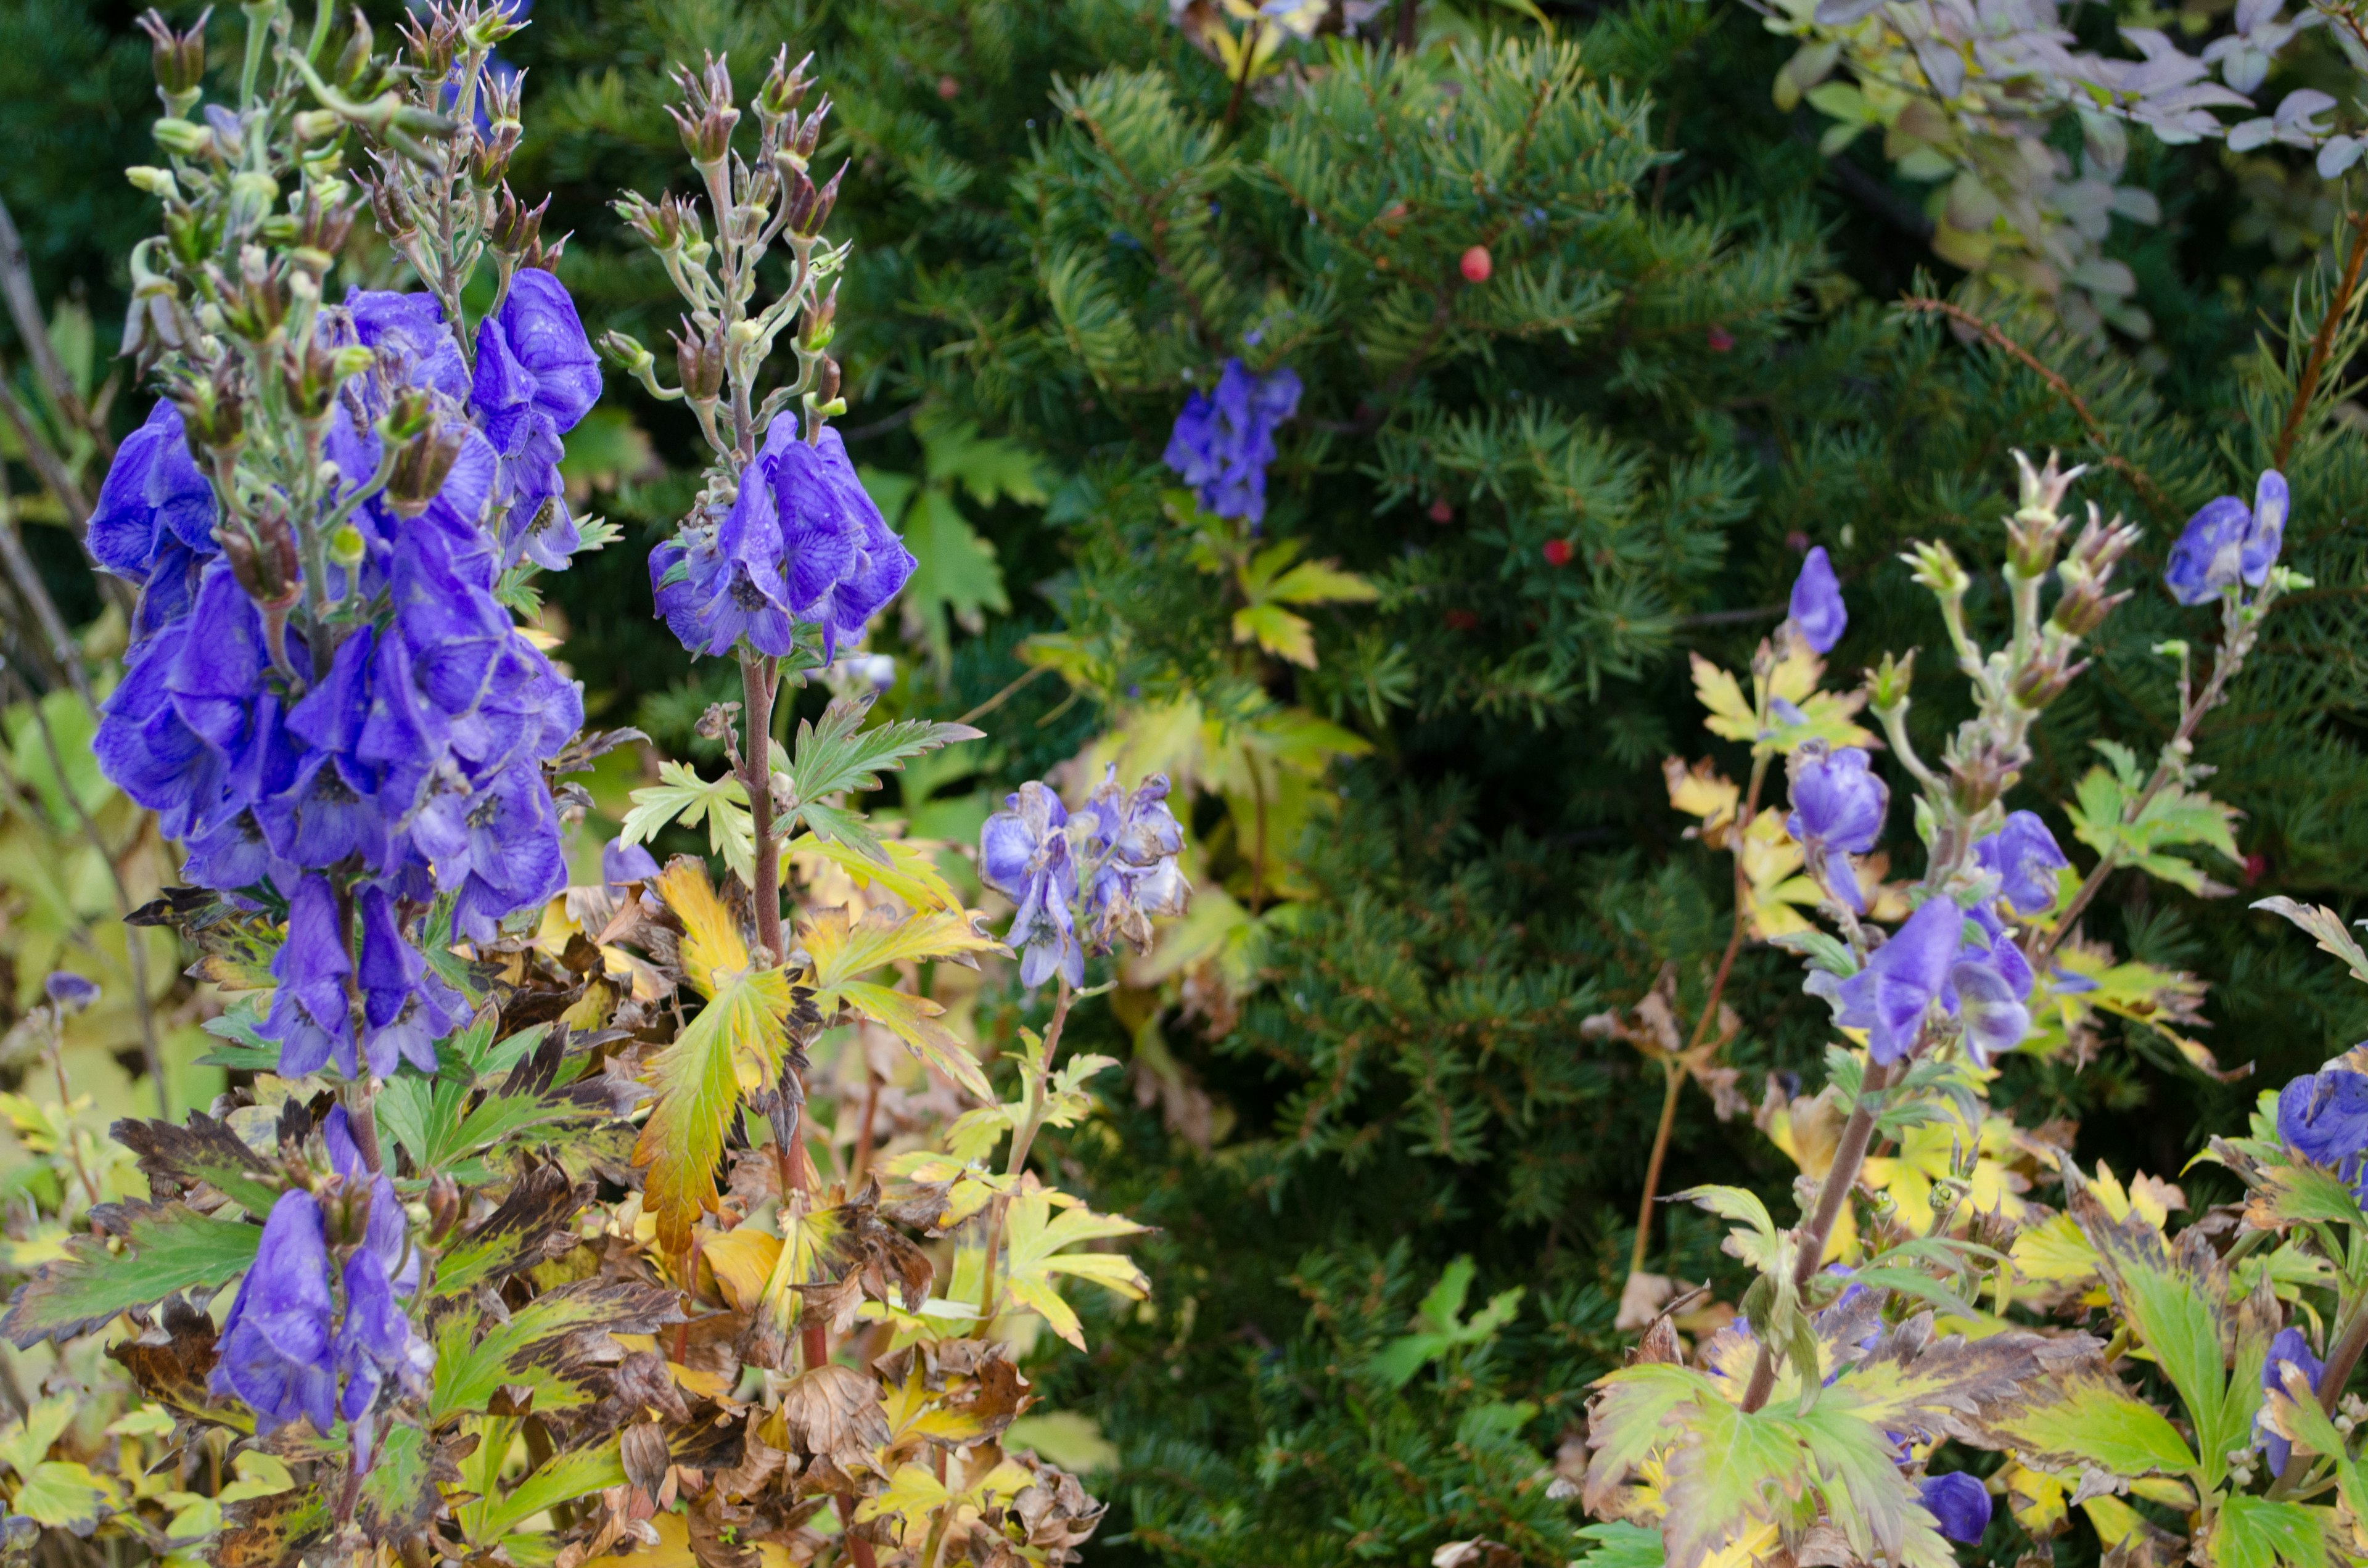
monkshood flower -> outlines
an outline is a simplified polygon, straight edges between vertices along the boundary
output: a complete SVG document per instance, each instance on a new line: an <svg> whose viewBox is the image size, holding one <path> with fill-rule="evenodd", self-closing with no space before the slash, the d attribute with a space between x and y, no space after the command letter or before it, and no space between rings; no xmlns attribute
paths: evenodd
<svg viewBox="0 0 2368 1568"><path fill-rule="evenodd" d="M435 1042L463 1026L470 1013L461 995L434 973L418 949L404 938L397 922L393 900L381 887L363 888L358 899L361 940L357 979L363 1001L363 1056L371 1073L382 1076L394 1073L398 1060L406 1060L431 1076L438 1069Z"/></svg>
<svg viewBox="0 0 2368 1568"><path fill-rule="evenodd" d="M287 934L270 966L277 984L269 1010L258 1034L281 1045L279 1074L291 1078L316 1072L334 1059L343 1074L353 1077L359 1069L346 980L354 971L335 892L326 877L314 873L304 876L290 898Z"/></svg>
<svg viewBox="0 0 2368 1568"><path fill-rule="evenodd" d="M2269 469L2260 476L2255 499L2249 508L2238 496L2221 496L2206 504L2190 519L2166 563L2164 581L2177 602L2192 606L2208 603L2237 585L2261 586L2280 552L2289 509L2289 489L2281 472Z"/></svg>
<svg viewBox="0 0 2368 1568"><path fill-rule="evenodd" d="M2009 814L1999 830L1975 842L1973 850L1980 869L2001 878L2000 895L2019 915L2034 915L2050 907L2056 900L2056 873L2070 864L2044 822L2032 812L2018 811Z"/></svg>
<svg viewBox="0 0 2368 1568"><path fill-rule="evenodd" d="M1961 1543L1977 1542L1986 1531L1992 1515L1992 1500L1978 1477L1959 1471L1926 1477L1917 1483L1920 1503L1933 1517L1943 1537Z"/></svg>
<svg viewBox="0 0 2368 1568"><path fill-rule="evenodd" d="M2342 1066L2330 1065L2291 1081L2279 1094L2276 1119L2279 1137L2292 1153L2317 1165L2331 1168L2353 1184L2355 1191L2368 1193L2368 1076Z"/></svg>
<svg viewBox="0 0 2368 1568"><path fill-rule="evenodd" d="M2260 1374L2260 1385L2265 1393L2286 1393L2283 1369L2289 1365L2302 1370L2311 1392L2316 1393L2324 1369L2321 1360L2312 1352L2307 1339L2299 1328L2289 1326L2276 1334L2265 1357ZM2266 1407L2256 1415L2254 1433L2272 1475L2283 1471L2291 1456L2291 1441L2268 1423Z"/></svg>
<svg viewBox="0 0 2368 1568"><path fill-rule="evenodd" d="M788 654L799 624L820 627L825 660L835 659L839 643L858 641L867 622L901 590L917 563L861 486L837 431L825 426L816 443L803 441L796 415L784 411L768 426L762 449L744 473L732 507L712 529L696 526L652 552L650 571L656 612L690 652L721 655L740 642L768 657Z"/></svg>
<svg viewBox="0 0 2368 1568"><path fill-rule="evenodd" d="M1886 1065L1910 1053L1928 1012L1935 1007L1962 1022L1968 1049L1983 1061L2019 1045L2030 1029L2026 1000L2033 981L2028 963L1994 919L1978 911L1970 915L1945 897L1929 899L1870 959L1864 970L1836 987L1837 1018L1843 1027L1867 1029L1871 1060ZM1980 938L1968 937L1969 922Z"/></svg>
<svg viewBox="0 0 2368 1568"><path fill-rule="evenodd" d="M1277 453L1272 434L1279 424L1295 414L1303 389L1298 376L1286 367L1262 376L1251 371L1237 359L1228 359L1213 395L1193 392L1176 420L1163 460L1197 493L1201 506L1219 517L1246 518L1255 526L1265 514L1267 470Z"/></svg>
<svg viewBox="0 0 2368 1568"><path fill-rule="evenodd" d="M1152 775L1129 794L1118 785L1115 764L1110 766L1103 782L1076 813L1073 839L1082 828L1082 841L1074 846L1084 904L1080 912L1089 927L1088 946L1097 952L1109 950L1114 939L1123 938L1141 950L1151 942L1150 917L1182 914L1191 891L1177 862L1183 845L1181 828L1166 801L1171 786L1165 775Z"/></svg>
<svg viewBox="0 0 2368 1568"><path fill-rule="evenodd" d="M1785 820L1788 833L1804 846L1813 872L1829 894L1858 913L1864 913L1863 898L1849 857L1872 850L1881 833L1889 806L1886 782L1870 770L1868 752L1854 746L1829 753L1805 746L1791 759L1789 785L1793 809Z"/></svg>
<svg viewBox="0 0 2368 1568"><path fill-rule="evenodd" d="M1082 984L1084 951L1077 937L1076 905L1079 890L1067 830L1069 815L1056 793L1032 779L1007 799L1007 809L991 815L982 828L978 866L981 881L1018 906L1006 941L1021 951L1021 983L1031 988L1058 972L1073 985Z"/></svg>
<svg viewBox="0 0 2368 1568"><path fill-rule="evenodd" d="M661 870L648 848L641 844L628 844L619 838L610 840L603 848L601 863L604 890L613 896L620 894L628 884L655 882Z"/></svg>
<svg viewBox="0 0 2368 1568"><path fill-rule="evenodd" d="M602 387L599 367L571 298L554 274L528 267L515 274L499 311L480 324L471 411L501 458L500 492L507 506L502 540L505 565L525 557L550 570L564 569L581 538L568 512L558 466L564 452L562 439L597 403Z"/></svg>
<svg viewBox="0 0 2368 1568"><path fill-rule="evenodd" d="M44 976L43 990L47 1001L62 1014L79 1012L97 1001L101 987L85 977L67 971L54 971Z"/></svg>
<svg viewBox="0 0 2368 1568"><path fill-rule="evenodd" d="M1808 550L1790 595L1788 621L1820 656L1829 652L1844 634L1849 619L1838 581L1826 550L1820 545Z"/></svg>
<svg viewBox="0 0 2368 1568"><path fill-rule="evenodd" d="M211 1392L236 1397L256 1412L258 1428L266 1433L302 1415L321 1434L331 1432L336 1417L337 1379L332 1354L332 1301L323 1214L313 1196L299 1187L279 1198L263 1229L255 1263L242 1281L224 1322L219 1343L219 1359L208 1381Z"/></svg>
<svg viewBox="0 0 2368 1568"><path fill-rule="evenodd" d="M419 1254L409 1244L404 1212L390 1177L367 1172L353 1139L344 1107L332 1108L323 1132L336 1170L348 1186L367 1183L370 1198L364 1235L341 1269L346 1308L333 1346L333 1365L343 1386L338 1410L353 1427L358 1447L366 1459L373 1444L370 1415L380 1391L391 1381L408 1393L425 1393L434 1363L433 1350L418 1334L398 1301L416 1290L421 1271Z"/></svg>
<svg viewBox="0 0 2368 1568"><path fill-rule="evenodd" d="M85 537L93 559L104 568L142 587L131 630L143 638L187 613L200 569L219 550L213 537L214 498L211 484L190 452L180 411L170 400L159 400L144 423L120 446L93 509Z"/></svg>

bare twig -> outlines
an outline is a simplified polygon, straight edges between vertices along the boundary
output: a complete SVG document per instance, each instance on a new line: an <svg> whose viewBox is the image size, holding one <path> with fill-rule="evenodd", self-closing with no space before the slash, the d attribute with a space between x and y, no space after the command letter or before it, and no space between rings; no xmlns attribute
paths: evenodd
<svg viewBox="0 0 2368 1568"><path fill-rule="evenodd" d="M39 305L22 241L4 199L0 201L0 293L33 367L64 420L101 442L101 459L108 456L103 430L98 428L57 356Z"/></svg>
<svg viewBox="0 0 2368 1568"><path fill-rule="evenodd" d="M2363 262L2368 262L2368 204L2364 204L2351 219L2351 241L2337 295L2330 301L2316 332L2295 393L2274 448L2272 466L2283 471L2322 374L2336 334L2359 285Z"/></svg>
<svg viewBox="0 0 2368 1568"><path fill-rule="evenodd" d="M66 511L73 530L80 540L91 509L87 499L57 452L40 432L4 373L0 374L0 417L5 417L24 449L28 464Z"/></svg>

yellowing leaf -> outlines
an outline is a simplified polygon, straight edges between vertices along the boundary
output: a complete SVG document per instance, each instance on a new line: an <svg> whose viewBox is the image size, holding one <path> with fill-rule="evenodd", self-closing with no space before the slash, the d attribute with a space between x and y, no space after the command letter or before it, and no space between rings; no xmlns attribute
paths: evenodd
<svg viewBox="0 0 2368 1568"><path fill-rule="evenodd" d="M657 1101L635 1144L634 1162L647 1168L643 1200L666 1249L678 1255L688 1249L698 1213L716 1207L714 1175L727 1130L742 1093L770 1085L786 1044L787 1022L795 1002L787 977L779 969L745 972L724 983L672 1044L648 1061L642 1078L657 1091Z"/></svg>
<svg viewBox="0 0 2368 1568"><path fill-rule="evenodd" d="M1304 619L1274 604L1255 604L1237 610L1232 619L1232 634L1236 644L1255 641L1264 651L1307 668L1315 668L1317 662L1311 628Z"/></svg>
<svg viewBox="0 0 2368 1568"><path fill-rule="evenodd" d="M680 949L685 980L702 995L714 996L722 985L751 965L748 949L735 919L716 893L698 862L686 857L674 859L657 880L658 893L686 927Z"/></svg>
<svg viewBox="0 0 2368 1568"><path fill-rule="evenodd" d="M879 842L887 858L886 863L855 846L837 840L823 840L811 834L803 834L787 845L786 855L811 854L822 857L845 871L860 885L878 888L917 911L961 910L961 901L939 869L929 850L901 840L884 839Z"/></svg>
<svg viewBox="0 0 2368 1568"><path fill-rule="evenodd" d="M878 967L899 962L968 959L974 954L1003 951L1000 942L975 928L971 915L957 908L896 919L884 911L871 911L860 921L850 923L841 910L824 911L800 931L800 941L810 957L816 993L814 1003L827 1016L831 1009L827 999L845 983Z"/></svg>
<svg viewBox="0 0 2368 1568"><path fill-rule="evenodd" d="M1139 1233L1147 1228L1122 1217L1097 1215L1076 1199L1034 1185L1030 1177L1025 1187L1011 1198L1006 1210L1003 1244L997 1262L1002 1278L999 1300L1009 1308L1038 1312L1058 1335L1080 1350L1086 1348L1080 1320L1059 1293L1056 1276L1089 1279L1127 1298L1139 1301L1148 1293L1148 1280L1125 1256L1107 1253L1070 1253L1063 1250L1090 1241ZM964 1249L957 1263L954 1295L976 1297L984 1244Z"/></svg>
<svg viewBox="0 0 2368 1568"><path fill-rule="evenodd" d="M1689 654L1696 696L1712 716L1704 723L1712 733L1728 740L1756 741L1759 727L1753 710L1734 676L1698 654Z"/></svg>
<svg viewBox="0 0 2368 1568"><path fill-rule="evenodd" d="M1723 846L1726 830L1737 815L1741 793L1739 786L1718 772L1707 756L1689 768L1679 756L1668 756L1661 765L1671 808L1700 819L1699 827L1687 830L1690 836L1698 836L1713 847Z"/></svg>
<svg viewBox="0 0 2368 1568"><path fill-rule="evenodd" d="M1267 591L1267 597L1282 603L1307 605L1326 603L1372 602L1379 597L1379 591L1361 575L1338 569L1327 561L1303 562L1282 574Z"/></svg>
<svg viewBox="0 0 2368 1568"><path fill-rule="evenodd" d="M711 849L746 881L754 879L754 832L746 789L737 778L728 773L713 781L702 780L689 767L670 761L659 763L661 784L632 791L633 806L621 824L620 839L628 845L648 841L672 821L694 827L703 819L708 823Z"/></svg>
<svg viewBox="0 0 2368 1568"><path fill-rule="evenodd" d="M767 1280L775 1268L783 1242L751 1224L743 1224L729 1232L707 1236L700 1248L700 1260L711 1268L719 1288L736 1311L752 1312L763 1297Z"/></svg>
<svg viewBox="0 0 2368 1568"><path fill-rule="evenodd" d="M994 1090L977 1061L962 1039L937 1021L945 1009L935 1001L871 983L849 981L834 987L833 994L847 1009L892 1031L921 1060L948 1076L977 1099L993 1099Z"/></svg>

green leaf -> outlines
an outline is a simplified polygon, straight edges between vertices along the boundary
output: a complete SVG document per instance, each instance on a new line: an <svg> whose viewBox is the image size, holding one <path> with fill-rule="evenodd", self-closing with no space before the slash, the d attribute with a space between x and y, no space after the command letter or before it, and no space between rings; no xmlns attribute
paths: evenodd
<svg viewBox="0 0 2368 1568"><path fill-rule="evenodd" d="M863 731L860 727L872 706L869 699L838 699L830 703L819 722L801 722L791 771L801 802L848 790L871 790L879 788L878 771L896 768L905 758L928 753L951 744L982 738L985 733L964 724L912 720L896 722Z"/></svg>
<svg viewBox="0 0 2368 1568"><path fill-rule="evenodd" d="M179 1202L159 1205L129 1203L99 1206L91 1217L127 1243L122 1253L110 1252L101 1237L79 1235L67 1242L68 1257L47 1264L17 1293L5 1319L0 1319L0 1335L23 1349L44 1338L64 1338L107 1323L129 1308L151 1305L182 1290L222 1285L253 1264L261 1233L256 1226L207 1218Z"/></svg>
<svg viewBox="0 0 2368 1568"><path fill-rule="evenodd" d="M1576 1532L1579 1539L1598 1544L1576 1561L1588 1568L1665 1568L1665 1555L1659 1532L1621 1520L1589 1524Z"/></svg>
<svg viewBox="0 0 2368 1568"><path fill-rule="evenodd" d="M590 1185L577 1186L561 1165L543 1164L525 1173L513 1185L501 1205L480 1226L447 1244L437 1261L427 1300L457 1300L484 1286L497 1283L544 1261L546 1243L564 1231L572 1237L573 1218L592 1195Z"/></svg>
<svg viewBox="0 0 2368 1568"><path fill-rule="evenodd" d="M438 1325L435 1335L437 1361L427 1415L434 1425L464 1411L484 1411L505 1386L524 1385L538 1414L591 1403L594 1391L586 1380L604 1350L613 1355L612 1333L647 1334L681 1318L675 1291L624 1283L586 1282L535 1297L504 1322L488 1325L478 1312L456 1312ZM471 1342L479 1326L486 1327L483 1337Z"/></svg>
<svg viewBox="0 0 2368 1568"><path fill-rule="evenodd" d="M385 1425L378 1435L378 1446L358 1497L355 1518L367 1540L396 1546L422 1535L440 1502L437 1480L437 1457L427 1432L416 1424L397 1418Z"/></svg>
<svg viewBox="0 0 2368 1568"><path fill-rule="evenodd" d="M1742 1222L1739 1228L1728 1233L1738 1256L1748 1267L1764 1270L1779 1254L1778 1230L1759 1198L1745 1189L1719 1185L1692 1187L1672 1195L1675 1201L1691 1202L1722 1218Z"/></svg>
<svg viewBox="0 0 2368 1568"><path fill-rule="evenodd" d="M2226 1361L2235 1334L2225 1267L2199 1233L2191 1232L2174 1256L2163 1232L2133 1209L2125 1220L2116 1220L2067 1159L2062 1166L2069 1193L2068 1210L2100 1256L2100 1272L2117 1309L2181 1395L2195 1432L2209 1486L2216 1483L2226 1465L2225 1452L2247 1441L2247 1433L2228 1431L2222 1413L2227 1403Z"/></svg>
<svg viewBox="0 0 2368 1568"><path fill-rule="evenodd" d="M2129 1393L2101 1363L2093 1357L2027 1384L2018 1396L1991 1410L1979 1424L1985 1446L2013 1449L2025 1464L2041 1470L2072 1471L2092 1467L2121 1476L2193 1473L2198 1460L2165 1415Z"/></svg>
<svg viewBox="0 0 2368 1568"><path fill-rule="evenodd" d="M2217 1568L2326 1568L2326 1530L2332 1517L2330 1510L2238 1494L2223 1498L2214 1528L2204 1545L2205 1560Z"/></svg>
<svg viewBox="0 0 2368 1568"><path fill-rule="evenodd" d="M463 1512L471 1540L488 1544L499 1542L526 1520L555 1506L620 1483L626 1479L618 1438L611 1437L593 1446L559 1454L503 1494Z"/></svg>
<svg viewBox="0 0 2368 1568"><path fill-rule="evenodd" d="M984 630L986 613L1006 614L1011 608L994 545L973 528L949 493L934 488L925 491L905 517L904 538L916 562L900 599L902 619L907 639L928 648L933 664L941 671L951 668L952 623L974 634Z"/></svg>
<svg viewBox="0 0 2368 1568"><path fill-rule="evenodd" d="M114 1495L113 1487L79 1462L50 1461L38 1465L18 1490L12 1502L13 1509L49 1528L63 1529L87 1537L96 1527L100 1514Z"/></svg>
<svg viewBox="0 0 2368 1568"><path fill-rule="evenodd" d="M2297 1224L2340 1223L2368 1229L2368 1219L2349 1186L2333 1173L2320 1167L2298 1164L2280 1164L2259 1166L2257 1185L2247 1206L2248 1221L2261 1229Z"/></svg>
<svg viewBox="0 0 2368 1568"><path fill-rule="evenodd" d="M633 805L620 824L620 842L630 845L646 842L672 822L694 828L703 820L708 824L711 852L722 858L746 882L754 881L754 829L746 788L737 777L727 773L713 781L702 779L687 766L669 761L659 763L660 784L633 790Z"/></svg>

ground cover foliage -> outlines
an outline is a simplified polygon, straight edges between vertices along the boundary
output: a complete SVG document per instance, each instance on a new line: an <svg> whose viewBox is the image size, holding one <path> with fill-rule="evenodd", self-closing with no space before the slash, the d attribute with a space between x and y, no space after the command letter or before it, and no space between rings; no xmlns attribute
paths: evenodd
<svg viewBox="0 0 2368 1568"><path fill-rule="evenodd" d="M649 343L671 383L675 285L609 203L620 189L687 189L667 67L726 50L744 95L780 41L814 51L836 106L816 170L850 164L826 232L855 243L836 305L848 449L919 566L871 643L898 659L883 717L971 720L988 739L917 759L879 796L916 838L967 842L1006 791L1082 756L1069 784L1169 774L1199 897L1188 923L1065 1021L1070 1047L1120 1059L1090 1119L1043 1131L1037 1162L1095 1208L1155 1228L1126 1244L1152 1295L1078 1301L1089 1353L1024 1359L1046 1406L1081 1418L1038 1445L1112 1503L1089 1551L1110 1559L1270 1562L1581 1556L1584 1403L1636 1337L1615 1325L1665 1076L1617 1030L1656 989L1686 1025L1703 1014L1733 918L1731 870L1673 806L1664 757L1748 773L1749 742L1706 733L1690 654L1746 672L1813 544L1830 553L1851 614L1824 684L1843 691L1886 650L1922 649L1907 729L1927 758L1976 707L1949 670L1943 622L1899 555L1915 540L1987 563L2018 495L2011 449L2092 465L2076 494L2145 528L2121 572L2140 592L2090 636L2091 667L2038 721L2017 795L2089 869L2066 810L2109 739L2149 759L2180 717L2170 637L2210 645L2212 620L2154 585L2189 515L2274 466L2292 483L2283 561L2305 574L2196 741L2237 855L2195 854L2221 897L2126 871L2086 912L2087 934L2139 961L2199 977L2218 1080L2146 1024L2108 1017L2085 1047L2007 1056L1988 1101L2023 1129L2062 1122L2080 1164L2180 1180L2194 1216L2239 1185L2189 1160L2274 1088L2358 1039L2364 1008L2287 924L2247 906L2273 892L2352 915L2362 877L2357 507L2368 483L2338 352L2290 440L2287 415L2351 234L2308 148L2129 139L2123 181L2151 192L2160 221L2107 231L2133 288L2088 291L2107 325L1933 238L1925 193L1884 135L1832 147L1825 104L1770 97L1797 47L1744 7L1672 3L1597 7L1394 6L1360 20L1363 41L1293 38L1238 90L1244 19L1125 4L543 5L500 53L528 72L512 184L553 197L541 222L586 325ZM28 0L0 17L0 128L25 152L0 177L40 297L94 396L120 344L129 253L154 214L115 171L155 160L149 50L129 10ZM533 585L594 729L630 726L709 775L724 757L708 707L744 694L730 659L691 659L651 610L648 554L692 508L707 455L697 421L612 366L599 408L569 436L568 494L622 537ZM82 842L23 699L72 693L11 598L9 947L26 1094L51 1053L150 1115L123 938L88 963L54 958L120 913L103 876L36 887L45 845ZM1832 1024L1787 952L1750 942L1719 994L1737 1022L1678 1107L1661 1191L1728 1182L1789 1217L1795 1165L1734 1103L1822 1085ZM1255 527L1199 505L1163 460L1179 410L1231 360L1298 377ZM20 441L8 453L24 540L98 670L125 642ZM1738 1303L1748 1278L1702 1216L1663 1211L1650 1267ZM1045 1027L1053 995L996 965L956 1017L973 1041ZM54 967L92 971L114 1012L35 1017ZM147 979L165 1050L211 1004L167 972ZM1987 644L2009 631L2008 595L1977 574L1964 616ZM2271 84L2327 83L2339 54L2305 39ZM392 253L364 234L345 263L355 281L402 287ZM1909 780L1883 755L1896 791L1887 840L1908 877ZM2121 1549L2091 1517L2052 1542L2066 1562ZM51 1238L87 1207L70 1180L35 1207ZM127 801L75 779L109 835L132 832ZM624 774L594 784L593 829L625 820ZM105 417L127 432L149 406L124 370ZM19 335L6 366L36 418L50 419ZM102 1378L65 1358L18 1373L26 1410L43 1378ZM2032 1532L2001 1520L1976 1552L2019 1556ZM656 836L660 857L710 850L701 825ZM2069 22L2091 47L2116 49L2103 6ZM142 862L124 898L143 903L173 877ZM217 1091L194 1066L176 1113ZM2201 6L2189 42L2234 24Z"/></svg>

